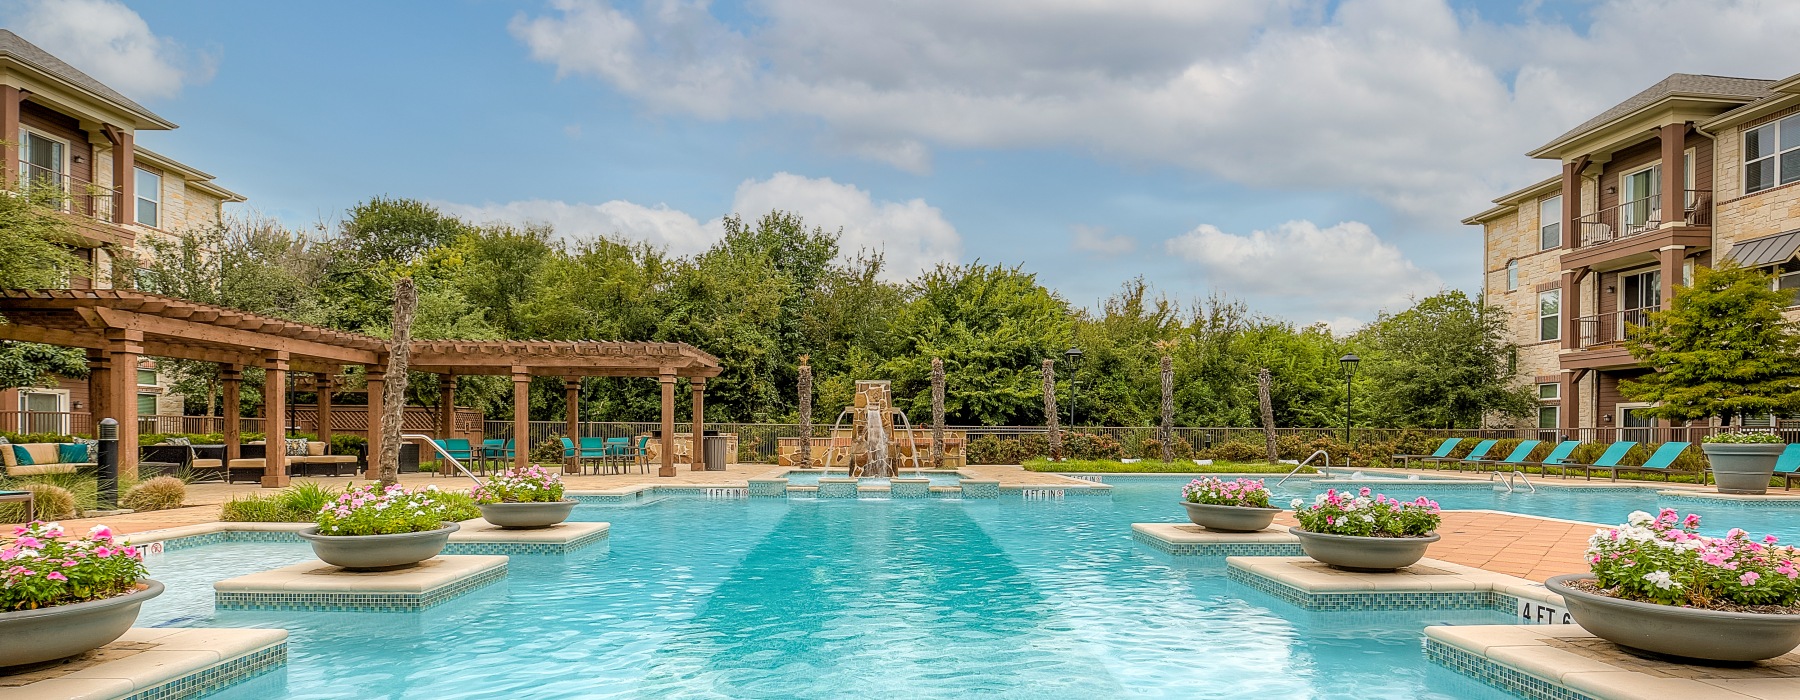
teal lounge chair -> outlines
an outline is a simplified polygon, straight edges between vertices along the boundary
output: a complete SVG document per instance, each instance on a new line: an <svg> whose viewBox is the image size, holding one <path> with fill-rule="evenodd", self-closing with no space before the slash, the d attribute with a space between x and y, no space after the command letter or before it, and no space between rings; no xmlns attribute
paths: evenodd
<svg viewBox="0 0 1800 700"><path fill-rule="evenodd" d="M1443 458L1431 458L1421 459L1423 463L1446 464L1451 464L1459 471L1465 462L1485 459L1487 455L1497 443L1497 439L1486 439L1478 442L1473 446L1468 454L1460 458L1447 457Z"/></svg>
<svg viewBox="0 0 1800 700"><path fill-rule="evenodd" d="M1567 478L1567 472L1568 460L1573 451L1582 443L1578 440L1565 440L1556 445L1545 459L1540 461L1522 461L1518 463L1521 467L1530 466L1540 466L1540 474L1547 476L1549 466L1562 467L1564 478Z"/></svg>
<svg viewBox="0 0 1800 700"><path fill-rule="evenodd" d="M1623 466L1599 467L1608 469L1612 476L1612 480L1616 481L1617 471L1621 469L1647 471L1654 471L1663 473L1667 482L1671 471L1670 467L1673 461L1686 449L1691 445L1687 442L1669 442L1661 445L1642 466Z"/></svg>
<svg viewBox="0 0 1800 700"><path fill-rule="evenodd" d="M1392 460L1401 460L1403 468L1409 465L1411 459L1441 459L1447 457L1460 442L1462 438L1446 438L1443 442L1435 451L1428 455L1393 455Z"/></svg>
<svg viewBox="0 0 1800 700"><path fill-rule="evenodd" d="M1789 444L1779 458L1774 471L1775 475L1783 477L1784 482L1784 490L1789 490L1793 479L1800 475L1800 444Z"/></svg>
<svg viewBox="0 0 1800 700"><path fill-rule="evenodd" d="M1590 481L1593 469L1613 469L1615 474L1618 464L1637 443L1632 441L1621 441L1613 443L1604 451L1602 455L1591 464L1568 463L1564 465L1564 472L1565 478L1569 467L1578 467L1584 469L1584 473Z"/></svg>
<svg viewBox="0 0 1800 700"><path fill-rule="evenodd" d="M1464 460L1473 464L1476 470L1480 471L1484 465L1492 465L1498 470L1505 467L1512 467L1516 468L1523 465L1525 461L1542 441L1536 440L1524 440L1505 458L1501 460L1480 459L1476 460Z"/></svg>

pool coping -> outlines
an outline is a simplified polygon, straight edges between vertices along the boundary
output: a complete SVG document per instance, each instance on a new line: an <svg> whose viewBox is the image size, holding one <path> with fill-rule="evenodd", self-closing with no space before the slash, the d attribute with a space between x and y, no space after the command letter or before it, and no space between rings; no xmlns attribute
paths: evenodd
<svg viewBox="0 0 1800 700"><path fill-rule="evenodd" d="M1423 650L1430 661L1497 688L1534 700L1608 700L1614 698L1727 698L1772 700L1800 696L1800 677L1759 674L1767 666L1731 667L1706 667L1638 657L1599 639L1576 624L1533 625L1501 625L1427 626L1423 632ZM1790 652L1784 665L1790 668L1797 653ZM1662 667L1649 674L1643 670L1651 664Z"/></svg>
<svg viewBox="0 0 1800 700"><path fill-rule="evenodd" d="M155 628L133 627L117 640L96 650L67 660L37 667L24 675L47 672L50 676L24 685L0 687L0 698L100 697L130 700L177 700L205 694L285 665L288 659L288 631L281 629L253 628ZM71 671L59 667L65 665L82 665Z"/></svg>

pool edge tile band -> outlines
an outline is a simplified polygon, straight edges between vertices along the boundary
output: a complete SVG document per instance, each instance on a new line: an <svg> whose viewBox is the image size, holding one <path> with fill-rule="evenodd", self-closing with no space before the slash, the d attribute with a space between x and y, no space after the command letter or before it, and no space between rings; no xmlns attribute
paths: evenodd
<svg viewBox="0 0 1800 700"><path fill-rule="evenodd" d="M1429 661L1495 688L1532 700L1603 700L1596 697L1496 662L1483 656L1440 641L1428 635L1423 640L1425 656Z"/></svg>
<svg viewBox="0 0 1800 700"><path fill-rule="evenodd" d="M352 611L371 612L412 612L426 609L505 579L508 572L506 557L487 555L441 555L425 563L437 562L446 569L438 572L416 569L362 573L346 572L313 560L215 583L215 608L222 610ZM370 581L381 581L391 586L385 590L366 585ZM411 579L423 579L417 590L410 590Z"/></svg>

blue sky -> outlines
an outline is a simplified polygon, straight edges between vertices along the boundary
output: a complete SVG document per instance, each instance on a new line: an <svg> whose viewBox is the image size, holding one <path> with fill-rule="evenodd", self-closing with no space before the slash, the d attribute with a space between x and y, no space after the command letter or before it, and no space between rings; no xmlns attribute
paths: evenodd
<svg viewBox="0 0 1800 700"><path fill-rule="evenodd" d="M551 221L566 235L619 234L689 252L705 245L721 214L780 206L845 230L850 245L882 246L899 277L940 260L1021 263L1077 304L1092 305L1138 274L1182 303L1219 290L1296 322L1330 321L1342 329L1442 287L1478 287L1480 232L1457 222L1503 192L1554 173L1554 163L1528 161L1521 153L1673 71L1781 77L1800 71L1795 3L1614 1L1539 3L1360 0L1267 3L1007 2L609 2L605 0L267 3L65 1L4 4L5 25L182 125L176 132L141 134L140 143L206 171L250 199L248 207L298 226L332 220L353 203L377 194L423 198L477 219ZM1687 28L1673 48L1644 49L1645 32Z"/></svg>

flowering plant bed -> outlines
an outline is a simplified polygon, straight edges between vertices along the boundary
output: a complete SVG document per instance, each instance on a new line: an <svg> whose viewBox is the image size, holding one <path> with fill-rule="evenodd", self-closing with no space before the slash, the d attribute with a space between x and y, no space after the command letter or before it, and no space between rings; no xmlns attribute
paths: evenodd
<svg viewBox="0 0 1800 700"><path fill-rule="evenodd" d="M1632 513L1625 524L1596 531L1590 539L1587 555L1592 575L1572 574L1548 579L1546 587L1562 596L1576 622L1595 635L1626 647L1678 657L1714 661L1746 662L1782 656L1800 644L1800 551L1777 543L1775 536L1753 539L1741 529L1731 529L1724 538L1698 535L1699 515L1679 516L1674 509L1662 509L1656 517L1641 511Z"/></svg>
<svg viewBox="0 0 1800 700"><path fill-rule="evenodd" d="M1183 488L1183 497L1186 502L1199 504L1259 508L1270 508L1270 495L1262 480L1244 479L1237 479L1230 481L1209 477L1192 481Z"/></svg>
<svg viewBox="0 0 1800 700"><path fill-rule="evenodd" d="M1361 537L1396 538L1423 538L1431 535L1442 522L1438 503L1422 497L1409 502L1371 493L1370 488L1364 487L1355 495L1333 489L1316 497L1310 506L1300 497L1292 500L1296 518L1304 529L1312 533Z"/></svg>
<svg viewBox="0 0 1800 700"><path fill-rule="evenodd" d="M435 497L436 487L431 485L420 491L410 491L397 484L382 488L375 484L352 487L322 508L315 517L319 536L355 536L400 534L430 531L442 528L446 513L444 506Z"/></svg>
<svg viewBox="0 0 1800 700"><path fill-rule="evenodd" d="M1785 440L1780 436L1773 433L1751 432L1725 432L1708 435L1703 438L1702 442L1708 444L1784 444Z"/></svg>
<svg viewBox="0 0 1800 700"><path fill-rule="evenodd" d="M563 500L564 486L556 472L534 465L524 469L502 471L474 490L473 495L478 504L558 502Z"/></svg>
<svg viewBox="0 0 1800 700"><path fill-rule="evenodd" d="M115 536L105 525L94 526L85 537L64 540L65 531L58 523L36 522L15 528L16 539L0 550L0 612L26 610L104 599L133 592L146 574L141 551Z"/></svg>

